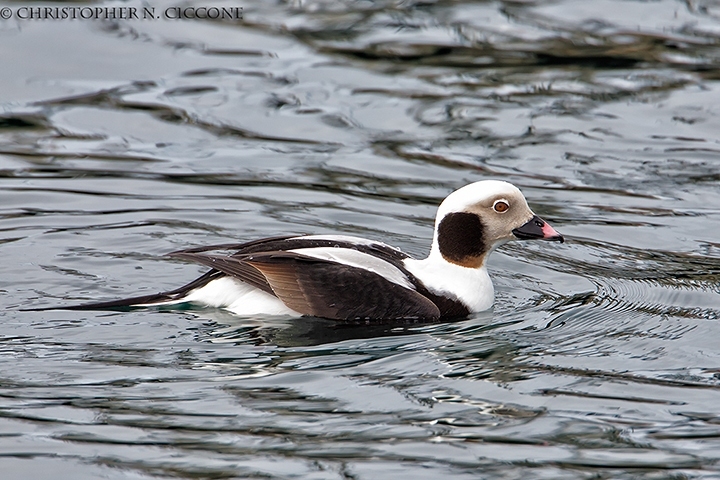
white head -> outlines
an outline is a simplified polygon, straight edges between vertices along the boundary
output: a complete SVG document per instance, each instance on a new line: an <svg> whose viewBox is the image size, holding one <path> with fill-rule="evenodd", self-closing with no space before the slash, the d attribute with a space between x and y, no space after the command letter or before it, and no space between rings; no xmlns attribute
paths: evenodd
<svg viewBox="0 0 720 480"><path fill-rule="evenodd" d="M450 194L439 206L436 218L433 242L429 258L441 258L448 262L469 268L477 268L482 267L488 254L498 246L514 239L543 239L564 242L563 237L545 222L533 213L519 189L510 183L494 180L484 180L467 185Z"/></svg>

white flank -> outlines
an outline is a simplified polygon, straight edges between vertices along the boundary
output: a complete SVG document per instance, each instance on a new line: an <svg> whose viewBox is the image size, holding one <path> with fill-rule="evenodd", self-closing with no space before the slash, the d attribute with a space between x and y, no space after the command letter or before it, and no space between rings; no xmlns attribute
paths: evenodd
<svg viewBox="0 0 720 480"><path fill-rule="evenodd" d="M167 303L172 304L191 302L217 308L224 308L238 315L284 315L301 316L301 314L287 307L281 300L274 296L234 278L226 276L210 282L204 286L194 290L182 299Z"/></svg>
<svg viewBox="0 0 720 480"><path fill-rule="evenodd" d="M316 247L291 250L289 251L299 254L323 260L327 260L338 263L362 269L375 273L396 284L414 290L415 288L402 271L388 262L368 254L354 250L340 247L336 248L332 247Z"/></svg>

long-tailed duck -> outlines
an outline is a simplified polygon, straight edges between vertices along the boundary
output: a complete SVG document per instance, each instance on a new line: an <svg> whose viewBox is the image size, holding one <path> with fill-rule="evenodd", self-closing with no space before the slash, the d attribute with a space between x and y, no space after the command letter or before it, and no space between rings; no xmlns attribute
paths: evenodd
<svg viewBox="0 0 720 480"><path fill-rule="evenodd" d="M280 236L236 244L223 244L173 252L169 256L204 265L212 269L189 284L171 291L126 299L64 307L75 310L110 309L191 303L222 308L241 315L274 314L299 316L308 315L340 320L430 320L459 317L490 308L494 299L494 289L486 268L487 257L495 248L513 239L539 239L564 242L563 236L531 211L519 188L504 181L487 180L470 184L450 194L438 208L431 250L427 258L419 260L381 242L341 235ZM220 250L236 250L230 256L208 253Z"/></svg>

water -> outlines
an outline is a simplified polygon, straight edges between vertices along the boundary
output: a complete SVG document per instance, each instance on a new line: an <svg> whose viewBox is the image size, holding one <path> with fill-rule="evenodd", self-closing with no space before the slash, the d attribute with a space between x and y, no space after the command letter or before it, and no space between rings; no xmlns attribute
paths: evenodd
<svg viewBox="0 0 720 480"><path fill-rule="evenodd" d="M244 2L243 21L0 21L0 294L0 466L4 478L58 479L243 478L377 479L387 478L720 479L720 242L720 136L720 10L714 2L606 2ZM515 243L496 252L489 263L498 294L494 310L452 323L372 326L340 325L322 319L240 318L218 310L106 312L22 312L18 309L151 293L188 282L204 269L162 257L172 250L287 233L344 233L382 240L419 257L427 253L436 205L453 189L484 177L506 179L521 187L534 210L567 236L567 244ZM158 12L173 3L153 2Z"/></svg>

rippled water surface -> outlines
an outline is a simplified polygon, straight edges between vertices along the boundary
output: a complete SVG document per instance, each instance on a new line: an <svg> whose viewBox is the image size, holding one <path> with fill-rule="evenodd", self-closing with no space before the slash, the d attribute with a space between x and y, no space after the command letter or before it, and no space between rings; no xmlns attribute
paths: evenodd
<svg viewBox="0 0 720 480"><path fill-rule="evenodd" d="M4 479L160 478L459 479L719 479L720 471L720 6L713 1L477 2L453 1L247 1L243 20L0 21L0 467ZM498 294L494 310L454 323L367 326L338 324L320 319L242 318L214 309L117 312L23 312L19 309L151 293L191 281L203 269L162 256L173 250L288 233L344 233L382 240L420 257L428 251L436 205L454 188L484 178L506 179L521 187L534 210L567 236L566 244L515 243L498 250L489 263ZM159 11L175 3L159 0L149 3ZM142 5L131 3L87 3L92 6ZM26 3L4 2L13 11Z"/></svg>

